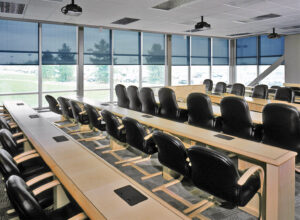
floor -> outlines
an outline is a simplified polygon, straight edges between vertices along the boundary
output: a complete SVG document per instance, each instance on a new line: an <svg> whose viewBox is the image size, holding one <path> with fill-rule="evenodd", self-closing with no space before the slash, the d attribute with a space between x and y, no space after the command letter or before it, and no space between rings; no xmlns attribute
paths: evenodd
<svg viewBox="0 0 300 220"><path fill-rule="evenodd" d="M115 163L117 159L113 154L103 154L104 151L110 148L99 149L101 150L95 150L95 147L103 146L109 144L109 139L99 141L81 142L83 145L117 168L122 172L130 177L148 189L151 190L156 187L167 182L163 179L161 175L142 181L141 178L144 175L132 166L124 166ZM229 210L221 207L215 206L203 212L202 215L211 219L220 220L218 219L231 220L251 220L258 219L236 208ZM184 199L190 203L196 203L209 196L208 195L194 187L189 180L184 180L182 182L167 188L172 192ZM156 172L161 171L161 166L155 154L150 160L136 164L139 167L151 174ZM11 208L9 201L4 191L5 188L2 180L0 183L0 211L1 219L9 219L5 212ZM161 191L154 193L172 206L181 211L182 211L188 207L184 203L179 202L172 197ZM300 220L300 174L296 174L296 187L295 210L295 219ZM116 152L116 155L124 159L133 157L138 155L138 152L133 149L124 150ZM90 133L88 134L72 135L75 139L97 135L99 133ZM62 129L67 132L71 129ZM70 128L73 130L78 129L75 127ZM42 113L46 115L49 113Z"/></svg>

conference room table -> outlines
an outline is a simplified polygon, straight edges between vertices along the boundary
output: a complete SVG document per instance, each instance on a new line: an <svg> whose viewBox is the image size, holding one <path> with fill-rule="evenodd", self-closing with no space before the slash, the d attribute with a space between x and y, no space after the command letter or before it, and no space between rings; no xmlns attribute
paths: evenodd
<svg viewBox="0 0 300 220"><path fill-rule="evenodd" d="M153 193L130 178L108 163L96 154L89 150L63 131L44 118L22 101L5 101L4 106L19 127L30 142L33 147L47 164L64 187L73 197L90 219L100 220L101 219L169 219L190 219L158 197ZM145 196L147 199L135 205L131 206L115 193L114 190L119 189L126 186L131 186ZM53 137L63 137L68 140L61 142L56 142Z"/></svg>
<svg viewBox="0 0 300 220"><path fill-rule="evenodd" d="M124 108L119 107L115 104L109 103L104 103L100 101L83 97L71 96L65 97L83 104L89 104L100 110L105 109L120 117L129 117L138 121L143 125L167 132L177 136L185 138L196 142L200 142L207 145L236 154L242 160L261 166L265 172L265 185L263 194L262 215L264 219L272 220L279 219L294 219L295 210L294 206L295 200L295 162L296 152L290 151L261 143L226 135L221 137L219 132L212 131L193 126L183 123L176 122L159 117L146 115L143 113ZM253 214L257 214L257 207L251 202L244 210Z"/></svg>

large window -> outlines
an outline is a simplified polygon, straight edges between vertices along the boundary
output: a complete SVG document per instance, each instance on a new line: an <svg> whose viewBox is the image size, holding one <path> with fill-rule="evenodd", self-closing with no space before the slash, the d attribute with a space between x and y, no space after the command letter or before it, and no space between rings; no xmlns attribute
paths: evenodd
<svg viewBox="0 0 300 220"><path fill-rule="evenodd" d="M285 66L283 65L281 65L276 68L276 69L260 82L260 84L265 84L269 86L270 87L275 85L278 86L283 86L283 84L285 81ZM260 73L264 72L269 66L270 65L261 65L260 68Z"/></svg>
<svg viewBox="0 0 300 220"><path fill-rule="evenodd" d="M236 79L238 83L241 83L247 85L257 77L257 37L250 37L246 38L241 38L236 40L236 62L237 66L236 71Z"/></svg>
<svg viewBox="0 0 300 220"><path fill-rule="evenodd" d="M190 37L186 36L178 35L172 35L172 85L183 85L188 84L188 67L190 64Z"/></svg>
<svg viewBox="0 0 300 220"><path fill-rule="evenodd" d="M84 96L91 98L99 99L102 101L110 101L110 91L109 93L110 85L110 66L112 61L111 50L111 31L107 29L91 28L86 27L84 30L84 86Z"/></svg>
<svg viewBox="0 0 300 220"><path fill-rule="evenodd" d="M50 24L43 24L42 27L42 83L43 93L46 94L56 91L62 92L67 91L73 92L76 90L77 62L77 27L75 26L58 25Z"/></svg>
<svg viewBox="0 0 300 220"><path fill-rule="evenodd" d="M165 35L162 34L146 33L147 32L143 33L143 40L142 63L143 64L142 71L142 86L151 86L149 87L158 86L163 86L165 82Z"/></svg>
<svg viewBox="0 0 300 220"><path fill-rule="evenodd" d="M0 78L1 76L0 85L0 100L1 104L5 100L23 100L33 107L38 107L38 30L38 24L34 23L14 21L4 20L0 20ZM27 93L26 95L19 93Z"/></svg>
<svg viewBox="0 0 300 220"><path fill-rule="evenodd" d="M192 36L191 39L191 84L202 84L204 80L210 77L209 75L211 59L211 42L210 38L200 37L196 37Z"/></svg>
<svg viewBox="0 0 300 220"><path fill-rule="evenodd" d="M214 83L215 84L221 81L227 83L229 82L229 42L227 39L217 38L212 38L213 42L212 41L213 46L212 63L212 79Z"/></svg>

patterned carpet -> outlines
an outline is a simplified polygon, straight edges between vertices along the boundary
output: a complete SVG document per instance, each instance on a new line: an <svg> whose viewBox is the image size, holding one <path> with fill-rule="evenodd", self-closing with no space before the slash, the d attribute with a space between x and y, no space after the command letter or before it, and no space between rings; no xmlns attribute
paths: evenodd
<svg viewBox="0 0 300 220"><path fill-rule="evenodd" d="M109 144L108 138L103 140L86 142L84 141L80 142L86 147L117 168L122 172L150 190L162 184L167 183L162 177L161 175L142 181L141 178L144 175L132 166L122 166L122 164L116 164L117 158L112 154L103 154L104 151L109 150L109 148L100 149L95 151L95 147L103 146ZM201 214L213 220L253 220L258 219L236 208L229 210L218 206L213 206ZM172 192L178 195L190 203L196 203L209 196L195 187L193 185L189 180L184 180L182 182L167 188ZM154 155L150 160L136 164L137 166L143 169L150 174L161 171L161 166L157 159L157 155ZM5 212L11 208L10 204L5 192L5 187L2 180L0 183L0 193L1 197L0 204L0 211L1 219L9 219ZM154 193L175 208L182 211L188 207L184 203L179 202L167 194L161 191ZM296 187L295 210L295 219L300 220L300 175L296 173ZM123 159L131 158L140 154L136 150L128 148L130 149L115 152L115 154ZM91 133L76 135L72 135L75 139L99 135L99 133L95 132ZM78 127L73 127L69 129L62 129L67 133L70 129L74 130Z"/></svg>

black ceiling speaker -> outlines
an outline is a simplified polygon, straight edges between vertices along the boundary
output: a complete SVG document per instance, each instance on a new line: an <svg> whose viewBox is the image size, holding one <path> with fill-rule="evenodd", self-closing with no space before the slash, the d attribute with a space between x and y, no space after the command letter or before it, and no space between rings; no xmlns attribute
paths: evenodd
<svg viewBox="0 0 300 220"><path fill-rule="evenodd" d="M201 17L201 21L196 24L194 28L194 29L186 31L189 32L194 32L203 31L211 28L211 25L204 21L204 17L202 15Z"/></svg>
<svg viewBox="0 0 300 220"><path fill-rule="evenodd" d="M72 0L71 3L72 4L69 4L61 8L61 12L66 15L73 16L78 16L82 14L82 8L74 3L74 0Z"/></svg>
<svg viewBox="0 0 300 220"><path fill-rule="evenodd" d="M275 28L273 28L273 32L270 34L268 36L269 39L277 39L281 37L278 33L275 32Z"/></svg>

